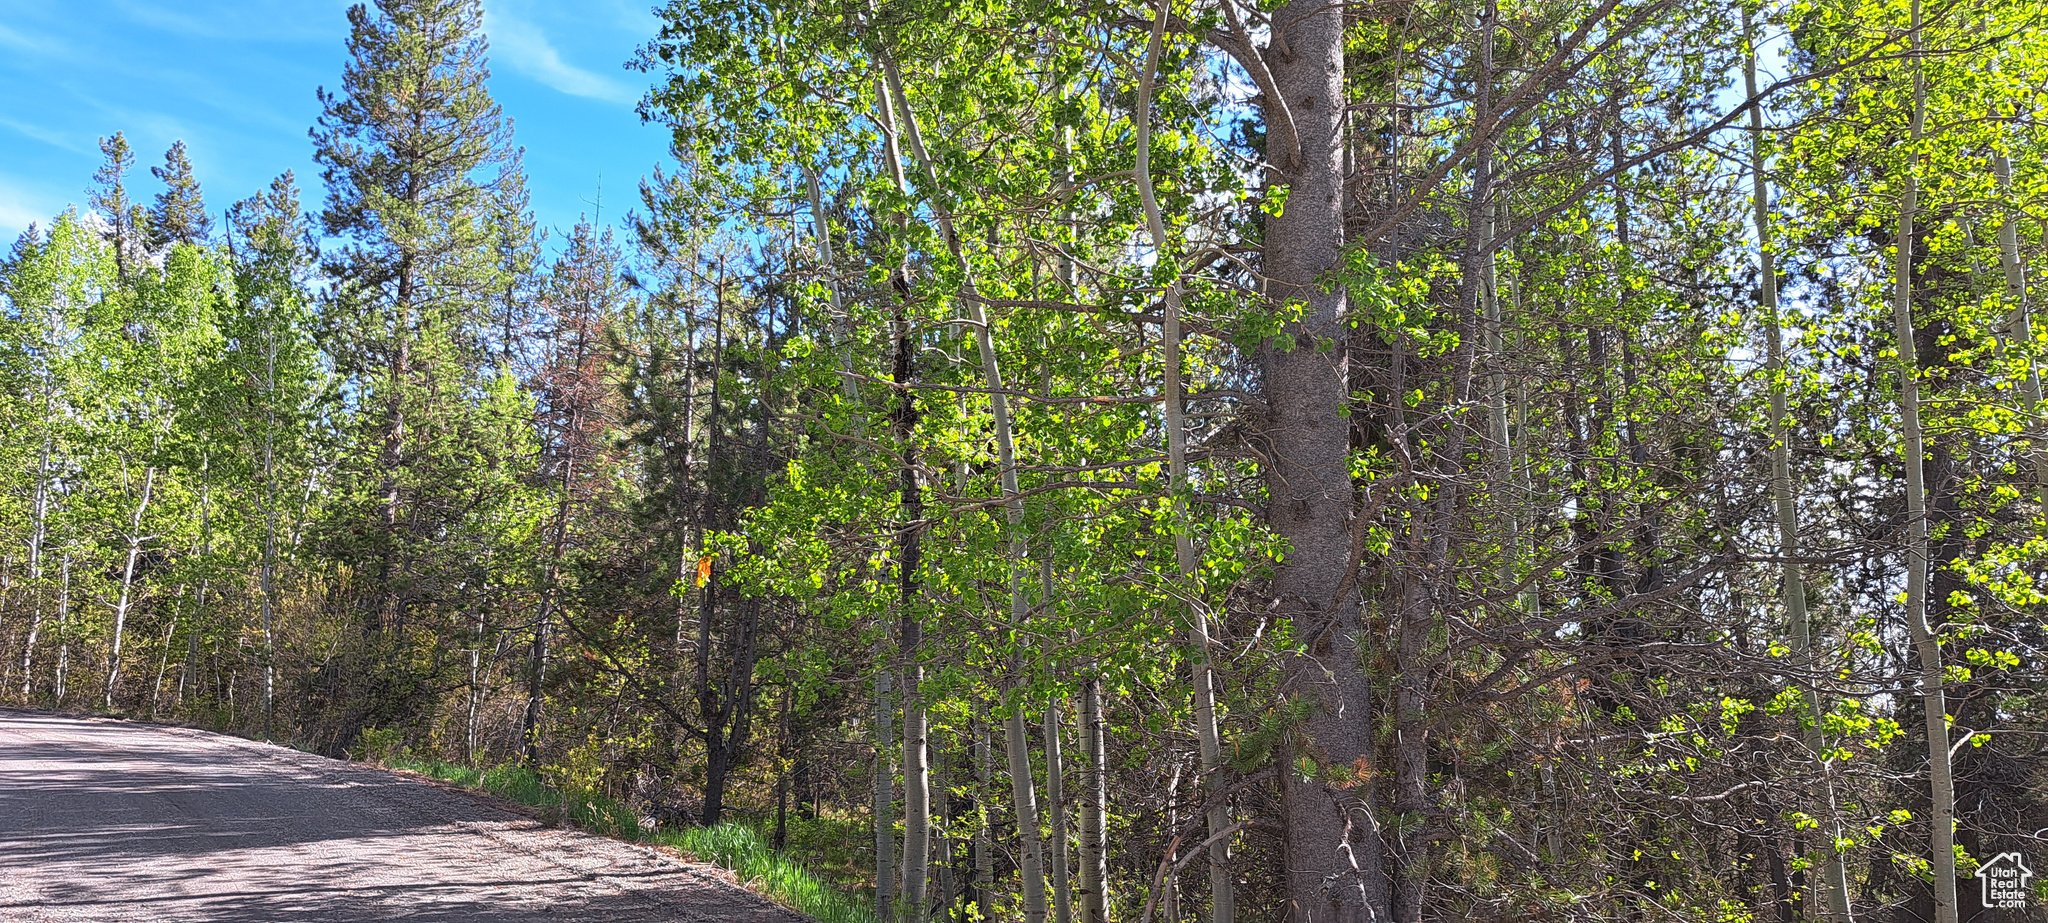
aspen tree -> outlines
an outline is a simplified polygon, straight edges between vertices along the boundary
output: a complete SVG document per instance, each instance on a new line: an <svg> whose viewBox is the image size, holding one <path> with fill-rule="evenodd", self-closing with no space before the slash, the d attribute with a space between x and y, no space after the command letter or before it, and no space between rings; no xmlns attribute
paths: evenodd
<svg viewBox="0 0 2048 923"><path fill-rule="evenodd" d="M1951 771L1950 743L1941 640L1928 620L1929 502L1924 470L1926 452L1920 414L1920 370L1913 306L1913 271L1918 182L1926 107L1925 65L1921 58L1921 0L1911 0L1909 29L1913 71L1908 135L1900 179L1902 188L1895 237L1894 336L1897 355L1901 465L1904 471L1907 527L1905 617L1920 669L1917 680L1926 736L1930 801L1929 853L1936 923L1958 923L1959 913L1954 834L1955 789Z"/></svg>
<svg viewBox="0 0 2048 923"><path fill-rule="evenodd" d="M1763 151L1763 106L1757 104L1749 110L1749 151L1754 229L1757 237L1759 273L1758 305L1764 316L1771 438L1771 489L1779 542L1781 598L1793 657L1804 669L1812 669L1813 649L1805 583L1800 558L1798 499L1791 464L1792 423L1787 397L1789 372L1784 352L1776 263L1769 223L1769 185ZM1845 860L1830 843L1818 882L1828 914L1839 921L1852 919ZM1832 765L1821 730L1821 702L1815 685L1807 681L1804 692L1812 723L1803 735L1808 750L1824 763L1823 771L1832 775ZM1757 98L1757 48L1747 4L1742 10L1744 43L1744 86L1748 97ZM1840 823L1830 818L1831 839L1840 839Z"/></svg>
<svg viewBox="0 0 2048 923"><path fill-rule="evenodd" d="M1187 642L1196 654L1193 669L1196 734L1202 783L1195 788L1207 805L1206 818L1210 838L1220 838L1207 847L1212 923L1233 923L1235 915L1229 840L1224 836L1231 823L1223 797L1222 761L1209 628L1197 572L1200 563L1187 507L1191 490L1187 461L1181 279L1179 260L1160 210L1151 171L1151 110L1153 93L1171 0L1155 0L1157 8L1141 69L1133 115L1136 155L1134 171L1155 261L1155 277L1165 275L1162 303L1162 362L1164 369L1164 413L1172 503L1175 514L1175 553L1181 584L1179 591L1187 601Z"/></svg>

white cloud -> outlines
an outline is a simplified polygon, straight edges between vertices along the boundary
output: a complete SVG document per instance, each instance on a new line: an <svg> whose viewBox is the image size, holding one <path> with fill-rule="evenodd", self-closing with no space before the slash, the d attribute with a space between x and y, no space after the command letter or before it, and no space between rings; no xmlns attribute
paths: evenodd
<svg viewBox="0 0 2048 923"><path fill-rule="evenodd" d="M625 83L577 67L565 61L540 29L528 23L487 8L485 16L485 30L497 59L511 64L514 69L566 94L618 103L630 103L637 99L637 92Z"/></svg>

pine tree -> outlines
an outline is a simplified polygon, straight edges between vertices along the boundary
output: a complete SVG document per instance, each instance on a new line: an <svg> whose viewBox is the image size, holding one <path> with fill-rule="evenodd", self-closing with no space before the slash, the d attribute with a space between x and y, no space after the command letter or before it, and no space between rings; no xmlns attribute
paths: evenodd
<svg viewBox="0 0 2048 923"><path fill-rule="evenodd" d="M100 139L99 145L105 160L94 176L89 204L105 221L104 234L113 245L117 274L124 279L140 264L143 230L148 219L142 208L128 197L125 187L125 177L134 164L133 153L122 132L116 132L112 137Z"/></svg>
<svg viewBox="0 0 2048 923"><path fill-rule="evenodd" d="M376 582L368 627L373 632L402 626L416 596L433 591L414 554L449 505L421 501L450 473L447 438L453 438L455 397L473 384L482 349L478 319L495 315L490 298L506 289L498 248L507 240L529 234L525 213L505 206L523 200L523 182L509 124L487 90L486 46L478 0L379 0L374 11L361 4L350 8L349 60L339 93L319 92L324 112L311 134L328 192L321 223L326 234L348 241L321 264L338 283L326 297L326 344L340 373L357 381L360 449L350 461L365 492L359 512L378 521L367 546L348 549Z"/></svg>
<svg viewBox="0 0 2048 923"><path fill-rule="evenodd" d="M567 557L574 553L580 507L603 482L606 433L617 421L616 390L607 375L611 357L605 346L606 327L626 308L626 294L620 271L622 256L609 231L599 235L586 220L577 225L548 278L539 312L546 335L546 360L532 386L540 400L536 411L542 436L543 474L554 495L550 521L546 526L538 607L530 640L522 734L526 764L537 767L541 751L540 725L549 670L550 639L562 600Z"/></svg>
<svg viewBox="0 0 2048 923"><path fill-rule="evenodd" d="M213 221L204 204L200 186L193 173L184 141L178 140L166 152L164 166L151 168L151 173L166 185L164 191L158 194L148 214L147 240L152 250L173 243L204 245L210 241Z"/></svg>

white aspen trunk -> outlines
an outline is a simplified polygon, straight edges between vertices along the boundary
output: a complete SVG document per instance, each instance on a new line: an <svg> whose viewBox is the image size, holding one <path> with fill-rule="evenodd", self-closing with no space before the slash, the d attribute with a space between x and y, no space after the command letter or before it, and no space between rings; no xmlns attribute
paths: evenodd
<svg viewBox="0 0 2048 923"><path fill-rule="evenodd" d="M2002 269L2007 285L2007 297L2013 308L2007 322L2006 339L2027 344L2027 373L2022 385L2022 393L2028 403L2027 412L2033 414L2041 413L2043 390L2037 362L2033 357L2034 330L2024 264L2020 257L2016 216L2008 216L1998 231ZM2044 515L2048 515L2048 433L2037 426L2029 453L2035 481L2035 498ZM2001 200L2011 200L2012 168L2006 152L1998 151L1991 158Z"/></svg>
<svg viewBox="0 0 2048 923"><path fill-rule="evenodd" d="M197 637L196 622L204 614L209 581L203 575L196 590L196 598L192 616L187 619L188 655L186 664L180 679L179 702L181 706L196 648ZM210 457L203 457L201 470L202 486L200 499L201 519L201 543L199 551L203 559L210 554L211 543L210 522L210 486L204 482L210 467ZM168 643L171 633L166 634L165 663L168 656Z"/></svg>
<svg viewBox="0 0 2048 923"><path fill-rule="evenodd" d="M480 710L482 697L481 678L481 646L484 634L484 611L480 605L477 609L476 625L471 647L468 652L468 698L465 728L465 743L466 763L473 766L477 764Z"/></svg>
<svg viewBox="0 0 2048 923"><path fill-rule="evenodd" d="M1062 749L1062 720L1060 700L1056 698L1048 707L1044 716L1043 731L1046 766L1046 796L1050 842L1049 864L1053 903L1052 910L1055 923L1073 923L1074 913L1067 814L1064 795L1064 773ZM1045 582L1047 596L1051 591L1049 573Z"/></svg>
<svg viewBox="0 0 2048 923"><path fill-rule="evenodd" d="M266 740L272 736L275 704L275 618L277 593L275 575L275 515L267 509L263 556L259 575L261 631L263 636L262 703L262 732Z"/></svg>
<svg viewBox="0 0 2048 923"><path fill-rule="evenodd" d="M1107 792L1107 762L1100 682L1094 675L1083 678L1078 719L1084 767L1080 825L1080 923L1106 923L1109 898L1106 839L1108 805Z"/></svg>
<svg viewBox="0 0 2048 923"><path fill-rule="evenodd" d="M948 834L949 826L943 824L936 832L936 856L934 874L938 898L935 902L941 919L950 921L956 919L953 903L959 896L954 866L957 848L953 839ZM934 812L942 819L951 819L954 815L950 793L946 751L933 746L932 771L932 790L934 794Z"/></svg>
<svg viewBox="0 0 2048 923"><path fill-rule="evenodd" d="M1759 307L1765 317L1766 373L1769 379L1772 476L1771 480L1781 559L1781 599L1787 622L1788 640L1796 663L1810 670L1812 655L1811 625L1801 564L1796 491L1791 473L1787 367L1784 353L1775 261L1769 234L1769 192L1762 147L1764 129L1761 105L1750 109L1750 151L1754 226L1758 244L1759 275ZM1846 923L1852 919L1844 857L1830 842L1817 883L1826 917ZM1809 681L1803 690L1814 721L1804 732L1804 742L1811 753L1822 758L1832 808L1833 762L1821 756L1827 751L1820 724L1822 704L1817 689ZM1757 97L1757 64L1749 10L1745 5L1742 12L1745 44L1744 77L1746 95ZM1841 838L1840 822L1830 814L1831 841Z"/></svg>
<svg viewBox="0 0 2048 923"><path fill-rule="evenodd" d="M140 500L134 510L128 535L128 545L120 590L114 610L114 619L103 698L105 709L112 712L114 706L114 697L122 663L122 652L126 620L133 600L133 577L141 547L146 538L141 534L140 525L152 495L156 468L150 465L146 470L145 482Z"/></svg>
<svg viewBox="0 0 2048 923"><path fill-rule="evenodd" d="M186 635L187 644L179 678L176 700L178 706L183 708L190 690L196 689L196 674L199 655L199 633L188 631ZM182 586L178 593L184 592Z"/></svg>
<svg viewBox="0 0 2048 923"><path fill-rule="evenodd" d="M878 640L874 646L873 659L876 666L872 707L874 727L874 786L872 798L876 878L875 911L877 921L891 921L892 898L896 890L894 870L895 848L893 824L894 784L890 752L894 744L892 728L891 677L885 643Z"/></svg>
<svg viewBox="0 0 2048 923"><path fill-rule="evenodd" d="M904 808L905 828L902 855L900 916L909 923L923 920L927 914L930 847L930 800L931 778L927 743L929 724L918 687L921 683L921 671L915 661L915 651L905 651L902 753L904 781Z"/></svg>
<svg viewBox="0 0 2048 923"><path fill-rule="evenodd" d="M1026 923L1045 923L1048 916L1047 898L1042 857L1042 843L1035 787L1029 756L1023 705L1012 697L1009 713L1004 722L1006 750L1017 827L1021 844L1020 868ZM1010 665L1013 673L1022 674L1021 656L1012 656Z"/></svg>
<svg viewBox="0 0 2048 923"><path fill-rule="evenodd" d="M179 620L174 617L168 621L164 638L160 647L159 669L153 681L150 712L151 720L155 720L159 712L164 679L167 672L170 643L175 635Z"/></svg>
<svg viewBox="0 0 2048 923"><path fill-rule="evenodd" d="M1048 862L1052 892L1052 913L1056 923L1074 923L1074 887L1072 871L1071 828L1065 795L1064 718L1062 712L1065 696L1057 696L1048 703L1042 726L1046 763L1046 797L1050 837ZM1041 596L1050 612L1055 589L1053 562L1049 553L1040 559L1040 580ZM1040 375L1041 393L1052 394L1052 375L1049 367L1042 367ZM1052 667L1057 675L1067 674L1065 663L1056 662Z"/></svg>
<svg viewBox="0 0 2048 923"><path fill-rule="evenodd" d="M1207 849L1212 923L1235 923L1229 840L1222 835L1231 822L1223 797L1222 761L1207 617L1195 576L1199 565L1188 508L1190 489L1186 453L1185 391L1182 349L1182 296L1178 258L1170 243L1150 172L1150 113L1154 84L1168 13L1167 0L1158 0L1134 109L1136 160L1134 172L1157 262L1167 263L1170 272L1163 297L1162 348L1165 382L1164 406L1172 497L1177 527L1174 547L1183 591L1189 599L1187 641L1198 654L1193 666L1195 726L1202 783L1196 787L1207 803L1206 820L1210 837L1220 837Z"/></svg>
<svg viewBox="0 0 2048 923"><path fill-rule="evenodd" d="M977 294L948 208L933 202L942 234L963 275L962 300L972 331L989 397L1008 535L1007 562L1011 628L1020 631L1028 619L1030 605L1023 571L1029 558L1024 525L1025 510L1016 472L1015 444L1003 380L987 316ZM1006 693L1005 737L1013 801L1021 844L1020 866L1026 923L1045 923L1048 913L1037 797L1029 757L1024 711L1014 684ZM940 184L893 58L883 55L889 90L900 108L904 135L920 168L936 195ZM1022 679L1022 656L1013 643L1009 666L1014 677Z"/></svg>
<svg viewBox="0 0 2048 923"><path fill-rule="evenodd" d="M898 656L904 673L902 751L904 782L904 826L897 910L905 921L919 920L924 912L929 881L930 777L926 741L929 727L920 696L921 672L917 660L919 627L909 611L900 612ZM892 93L901 91L886 79L877 84L877 116L884 133L884 163L899 193L908 195ZM898 399L902 402L897 431L906 457L900 500L906 515L920 509L915 471L910 469L909 442L914 424L911 400L907 393ZM892 331L898 353L895 363L897 374L906 376L914 366L914 342L900 302L896 329ZM914 588L916 539L908 536L901 542L899 585ZM830 246L815 180L810 185L821 251ZM848 374L841 378L847 395L855 396L850 353L841 355ZM911 606L914 590L906 589L898 605ZM889 669L878 647L877 670ZM908 225L906 216L896 216L899 231ZM898 278L907 282L907 273Z"/></svg>
<svg viewBox="0 0 2048 923"><path fill-rule="evenodd" d="M854 370L851 347L851 316L843 307L836 272L836 262L831 240L829 222L823 205L821 189L816 172L807 167L804 170L813 225L813 232L821 265L827 276L828 297L833 317L834 331L841 341L840 351L842 395L851 406L858 406L858 392L853 374ZM887 112L886 100L882 109Z"/></svg>
<svg viewBox="0 0 2048 923"><path fill-rule="evenodd" d="M1924 478L1924 440L1919 411L1919 373L1912 303L1913 236L1917 205L1917 156L1924 130L1925 108L1924 66L1915 59L1908 151L1896 238L1894 318L1899 370L1899 401L1908 526L1906 593L1906 620L1920 666L1919 686L1927 741L1930 802L1930 851L1935 923L1959 923L1959 908L1954 849L1955 794L1951 771L1948 720L1946 712L1943 656L1939 639L1928 620L1926 592L1930 562L1927 489ZM1916 55L1920 52L1921 0L1911 0L1911 48Z"/></svg>
<svg viewBox="0 0 2048 923"><path fill-rule="evenodd" d="M1179 901L1178 875L1169 874L1162 883L1162 892L1159 897L1162 923L1179 923L1181 916ZM1183 761L1176 756L1167 789L1167 829L1177 830L1180 825L1179 800ZM1173 848L1173 843L1169 840L1169 852L1163 859L1169 866L1177 865L1177 852ZM1141 923L1151 922L1141 918Z"/></svg>
<svg viewBox="0 0 2048 923"><path fill-rule="evenodd" d="M993 759L988 743L988 730L977 721L971 725L973 736L973 757L979 792L977 799L978 818L973 846L974 879L976 894L976 908L980 921L992 920L994 880L994 848L987 794L990 789Z"/></svg>
<svg viewBox="0 0 2048 923"><path fill-rule="evenodd" d="M274 329L266 329L265 386L270 393L266 397L262 464L263 480L262 497L265 528L259 577L261 627L263 635L263 666L262 731L266 739L271 738L275 706L275 620L277 605L276 568L278 521L275 492L276 378L276 338ZM469 735L471 760L474 760L474 720L472 716ZM472 667L476 654L472 650Z"/></svg>
<svg viewBox="0 0 2048 923"><path fill-rule="evenodd" d="M59 639L59 649L54 680L54 702L60 708L67 693L67 679L69 660L70 642L68 620L70 597L69 593L71 554L67 552L60 558L60 590L57 614L57 631Z"/></svg>
<svg viewBox="0 0 2048 923"><path fill-rule="evenodd" d="M47 535L47 517L49 505L49 488L48 479L54 440L46 436L40 452L36 481L32 503L32 519L28 553L29 577L29 594L32 598L30 622L22 655L23 677L21 691L24 702L31 693L33 680L33 659L42 623L43 577L42 554Z"/></svg>

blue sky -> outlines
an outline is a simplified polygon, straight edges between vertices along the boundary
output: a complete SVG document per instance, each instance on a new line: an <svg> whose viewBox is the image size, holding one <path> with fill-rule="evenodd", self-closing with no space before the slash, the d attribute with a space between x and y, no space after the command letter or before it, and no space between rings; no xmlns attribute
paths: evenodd
<svg viewBox="0 0 2048 923"><path fill-rule="evenodd" d="M124 130L136 153L137 167L129 182L138 198L152 197L159 187L147 171L174 140L185 140L212 211L259 190L286 168L297 175L307 209L318 210L323 194L306 132L320 113L314 88L337 86L344 63L347 1L337 0L0 0L0 247L70 204L81 204L100 157L96 139ZM620 67L657 27L648 0L485 0L492 69L491 90L515 124L516 140L525 150L534 210L543 227L567 229L602 196L604 223L611 223L635 204L638 179L667 157L663 131L641 123L632 110L649 78Z"/></svg>

